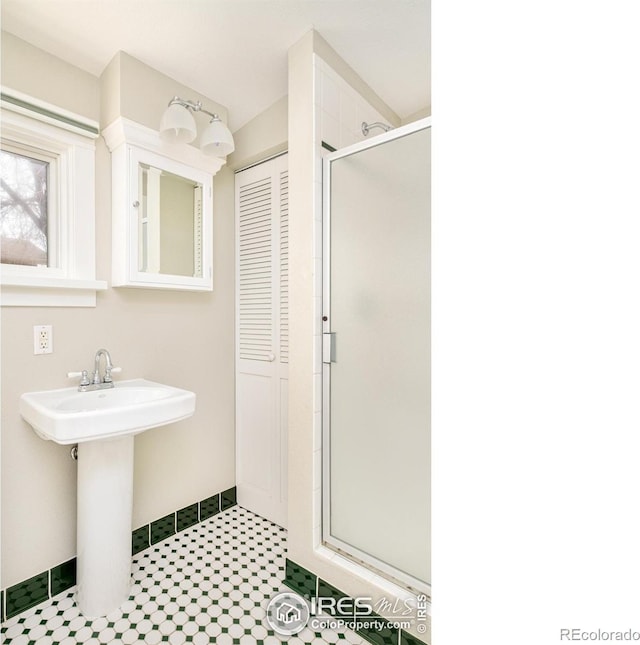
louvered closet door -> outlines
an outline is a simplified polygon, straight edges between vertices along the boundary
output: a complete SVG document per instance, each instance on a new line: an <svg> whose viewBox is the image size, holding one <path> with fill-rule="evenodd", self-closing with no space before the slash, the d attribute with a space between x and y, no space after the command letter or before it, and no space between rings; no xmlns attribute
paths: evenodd
<svg viewBox="0 0 640 645"><path fill-rule="evenodd" d="M287 156L283 155L236 174L236 406L236 483L239 504L282 526L286 526L287 506L286 500L288 360L288 189Z"/></svg>

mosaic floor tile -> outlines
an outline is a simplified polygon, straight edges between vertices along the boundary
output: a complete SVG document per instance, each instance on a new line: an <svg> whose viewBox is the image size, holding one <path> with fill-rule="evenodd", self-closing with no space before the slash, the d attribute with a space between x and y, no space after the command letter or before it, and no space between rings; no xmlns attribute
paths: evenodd
<svg viewBox="0 0 640 645"><path fill-rule="evenodd" d="M205 521L175 535L136 555L133 560L132 594L120 608L105 618L87 619L81 615L74 601L74 588L3 623L0 641L5 645L144 645L193 643L197 645L273 645L284 642L294 645L320 645L324 643L364 645L366 641L350 630L314 632L308 628L291 637L276 634L264 620L269 599L278 592L287 590L284 584L287 531L236 505Z"/></svg>

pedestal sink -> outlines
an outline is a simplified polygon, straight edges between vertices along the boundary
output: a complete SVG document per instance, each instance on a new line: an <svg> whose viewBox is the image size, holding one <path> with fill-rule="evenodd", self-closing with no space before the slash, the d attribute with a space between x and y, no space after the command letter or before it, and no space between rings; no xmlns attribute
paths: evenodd
<svg viewBox="0 0 640 645"><path fill-rule="evenodd" d="M129 597L131 570L131 531L133 476L133 436L148 429L179 421L194 414L196 397L193 392L141 379L117 382L112 389L79 392L76 387L22 394L20 401L20 413L40 437L61 444L78 444L77 571L77 604L84 615L90 617L105 616L120 606Z"/></svg>

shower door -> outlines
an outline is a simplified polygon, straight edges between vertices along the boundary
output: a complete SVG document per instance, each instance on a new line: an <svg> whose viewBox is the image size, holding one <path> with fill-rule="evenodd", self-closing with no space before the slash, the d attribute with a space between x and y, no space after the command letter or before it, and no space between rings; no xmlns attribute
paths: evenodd
<svg viewBox="0 0 640 645"><path fill-rule="evenodd" d="M328 155L324 161L323 432L323 543L345 553L405 585L422 590L430 588L430 118Z"/></svg>

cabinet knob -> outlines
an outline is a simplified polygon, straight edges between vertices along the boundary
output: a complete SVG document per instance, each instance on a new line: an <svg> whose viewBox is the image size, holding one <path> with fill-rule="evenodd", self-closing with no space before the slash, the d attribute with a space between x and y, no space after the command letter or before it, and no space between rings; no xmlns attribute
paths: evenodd
<svg viewBox="0 0 640 645"><path fill-rule="evenodd" d="M140 206L140 202L137 200L133 202L133 206L134 208L138 208Z"/></svg>
<svg viewBox="0 0 640 645"><path fill-rule="evenodd" d="M268 358L269 362L273 362L275 359L276 358L274 353L272 352L271 351L268 355Z"/></svg>

